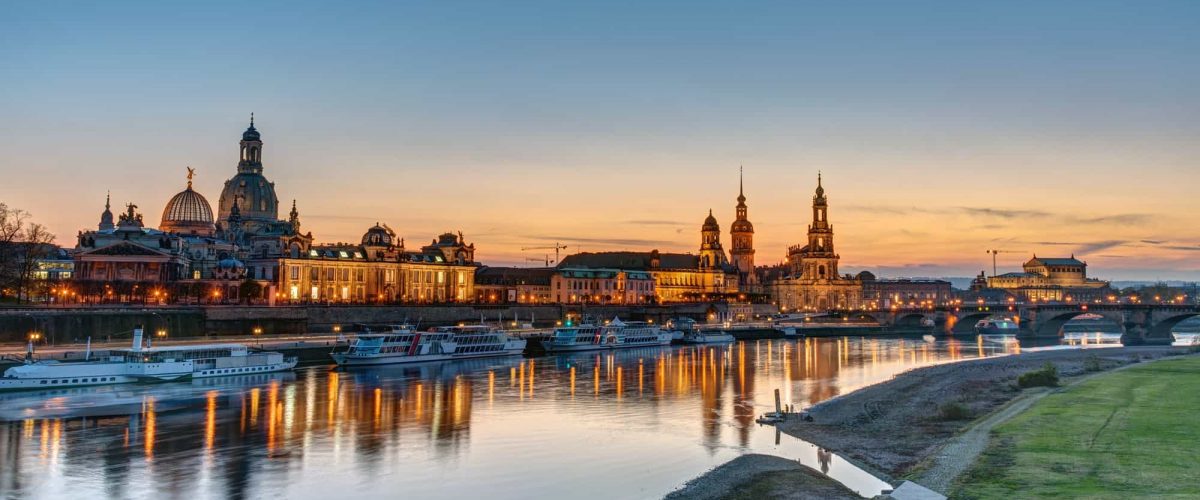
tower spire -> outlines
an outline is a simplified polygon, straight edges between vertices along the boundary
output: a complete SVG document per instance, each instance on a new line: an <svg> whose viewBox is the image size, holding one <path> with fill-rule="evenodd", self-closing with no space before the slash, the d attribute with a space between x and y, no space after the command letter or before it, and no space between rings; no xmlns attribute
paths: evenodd
<svg viewBox="0 0 1200 500"><path fill-rule="evenodd" d="M110 189L106 194L106 199L105 210L108 211L110 210L111 193Z"/></svg>
<svg viewBox="0 0 1200 500"><path fill-rule="evenodd" d="M250 117L250 127L253 128L254 124L254 112L251 112Z"/></svg>

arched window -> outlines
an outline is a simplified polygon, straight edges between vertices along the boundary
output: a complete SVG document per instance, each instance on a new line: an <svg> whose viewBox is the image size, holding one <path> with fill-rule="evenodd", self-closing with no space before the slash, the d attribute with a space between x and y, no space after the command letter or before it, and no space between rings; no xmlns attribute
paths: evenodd
<svg viewBox="0 0 1200 500"><path fill-rule="evenodd" d="M818 268L818 273L819 277L825 277L826 271L825 266L821 264Z"/></svg>

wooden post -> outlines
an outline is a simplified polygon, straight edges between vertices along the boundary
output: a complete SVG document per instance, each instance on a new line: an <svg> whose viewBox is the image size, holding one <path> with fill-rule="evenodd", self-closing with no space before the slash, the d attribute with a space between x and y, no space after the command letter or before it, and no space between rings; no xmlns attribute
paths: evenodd
<svg viewBox="0 0 1200 500"><path fill-rule="evenodd" d="M782 415L781 403L780 398L780 391L777 387L774 392L776 414Z"/></svg>

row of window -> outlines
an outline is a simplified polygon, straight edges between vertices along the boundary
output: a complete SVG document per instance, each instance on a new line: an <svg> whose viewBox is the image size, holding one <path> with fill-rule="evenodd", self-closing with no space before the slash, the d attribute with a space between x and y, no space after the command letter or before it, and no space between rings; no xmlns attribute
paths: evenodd
<svg viewBox="0 0 1200 500"><path fill-rule="evenodd" d="M86 383L115 382L117 377L94 377L92 378L56 379L50 380L41 380L39 384L44 385L73 384Z"/></svg>

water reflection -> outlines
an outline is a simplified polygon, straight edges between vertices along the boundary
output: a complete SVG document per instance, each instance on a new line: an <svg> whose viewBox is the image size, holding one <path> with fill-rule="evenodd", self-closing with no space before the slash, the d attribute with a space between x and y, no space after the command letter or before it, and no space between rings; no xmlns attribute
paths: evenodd
<svg viewBox="0 0 1200 500"><path fill-rule="evenodd" d="M338 372L321 367L280 374L150 386L126 386L10 394L0 397L8 422L0 424L0 489L6 496L49 498L96 491L112 497L146 498L169 494L201 498L393 496L445 498L484 494L494 497L567 496L574 498L655 498L708 469L747 452L773 453L795 459L869 492L877 484L831 453L754 424L756 415L774 408L773 391L780 388L782 403L803 407L886 379L913 366L1020 351L1017 342L992 342L981 337L964 340L843 338L738 342L732 345L641 349L524 359L514 358L386 367Z"/></svg>

